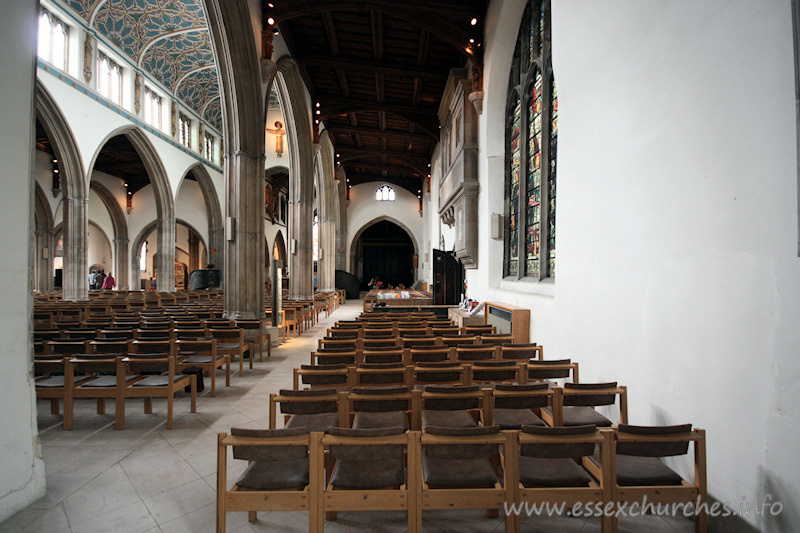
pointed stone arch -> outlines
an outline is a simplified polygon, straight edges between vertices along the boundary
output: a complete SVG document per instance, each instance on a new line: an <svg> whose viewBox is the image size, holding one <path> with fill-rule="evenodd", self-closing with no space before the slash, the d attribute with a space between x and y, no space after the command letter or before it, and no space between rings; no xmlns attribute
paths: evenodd
<svg viewBox="0 0 800 533"><path fill-rule="evenodd" d="M34 268L35 291L44 292L54 290L53 267L53 262L55 235L53 215L45 193L38 182L34 181L35 187L35 228L36 246Z"/></svg>
<svg viewBox="0 0 800 533"><path fill-rule="evenodd" d="M96 180L90 181L90 189L95 192L103 203L110 216L114 233L113 239L114 269L116 276L118 290L127 290L129 286L128 255L128 247L129 243L127 222L119 202L110 190Z"/></svg>
<svg viewBox="0 0 800 533"><path fill-rule="evenodd" d="M329 131L325 130L320 136L320 149L317 155L317 183L319 227L319 238L320 248L323 252L322 256L318 261L318 290L328 291L335 290L336 228L337 230L336 204L337 190L335 178L335 168L334 163L335 151Z"/></svg>
<svg viewBox="0 0 800 533"><path fill-rule="evenodd" d="M290 207L289 238L296 242L294 252L288 257L290 274L289 291L291 297L306 299L313 297L312 228L314 177L314 160L315 146L313 142L311 115L305 95L305 86L300 73L299 65L291 57L283 57L277 63L277 74L274 81L282 105L290 163Z"/></svg>
<svg viewBox="0 0 800 533"><path fill-rule="evenodd" d="M194 175L203 194L207 217L208 229L207 263L213 263L218 270L222 270L224 263L224 229L222 218L221 204L213 181L204 164L198 162L187 169L177 189L178 192L189 172ZM212 247L216 252L211 252ZM176 192L176 202L178 196ZM205 264L200 267L205 268Z"/></svg>
<svg viewBox="0 0 800 533"><path fill-rule="evenodd" d="M38 78L35 83L35 112L51 143L58 162L63 188L64 259L62 285L62 298L66 301L88 300L87 260L88 218L88 189L81 155L71 129L63 114L54 99Z"/></svg>
<svg viewBox="0 0 800 533"><path fill-rule="evenodd" d="M158 269L157 290L163 292L171 292L175 291L174 274L174 267L175 219L174 202L167 174L159 155L143 130L133 125L126 125L109 133L99 145L91 161L89 168L91 174L98 156L109 140L119 135L125 135L132 145L141 159L153 187L156 205L158 228L157 238L158 256ZM137 262L137 268L129 273L130 287L138 287L139 283Z"/></svg>
<svg viewBox="0 0 800 533"><path fill-rule="evenodd" d="M273 252L273 259L278 260L284 261L284 265L285 263L287 254L286 249L284 238L280 230L276 235L272 248Z"/></svg>
<svg viewBox="0 0 800 533"><path fill-rule="evenodd" d="M130 276L132 282L130 287L135 290L140 289L141 283L141 274L139 269L141 256L141 248L147 237L152 231L158 227L158 220L154 220L143 227L132 242L130 258L131 258L130 265L131 265ZM173 265L170 269L174 275L174 261ZM133 280L137 280L134 285ZM149 290L149 285L146 289Z"/></svg>
<svg viewBox="0 0 800 533"><path fill-rule="evenodd" d="M392 217L384 215L376 218L364 224L354 235L350 242L350 259L351 273L357 272L357 260L356 245L364 231L379 222L386 221L393 223L399 227L407 233L414 247L414 254L419 255L420 249L418 243L413 231L400 221Z"/></svg>

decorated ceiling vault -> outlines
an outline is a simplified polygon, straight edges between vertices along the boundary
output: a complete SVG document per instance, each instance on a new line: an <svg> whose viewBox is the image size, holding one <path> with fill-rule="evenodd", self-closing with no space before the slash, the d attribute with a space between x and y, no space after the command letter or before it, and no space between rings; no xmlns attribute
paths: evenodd
<svg viewBox="0 0 800 533"><path fill-rule="evenodd" d="M200 0L62 0L62 4L69 8L82 18L93 31L128 56L137 67L159 82L178 99L190 107L201 117L221 132L222 124L218 78L204 11Z"/></svg>

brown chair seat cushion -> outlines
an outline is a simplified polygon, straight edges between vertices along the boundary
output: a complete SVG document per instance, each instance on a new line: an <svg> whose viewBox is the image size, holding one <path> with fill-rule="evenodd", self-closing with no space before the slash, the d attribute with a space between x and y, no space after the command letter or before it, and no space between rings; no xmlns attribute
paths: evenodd
<svg viewBox="0 0 800 533"><path fill-rule="evenodd" d="M132 385L134 387L167 387L170 383L168 375L150 375ZM178 374L173 377L173 383L177 382L187 377L186 375Z"/></svg>
<svg viewBox="0 0 800 533"><path fill-rule="evenodd" d="M251 463L235 484L242 488L254 490L268 490L301 489L309 484L309 463L307 458L279 461L259 461Z"/></svg>
<svg viewBox="0 0 800 533"><path fill-rule="evenodd" d="M356 412L353 421L353 428L360 429L388 428L397 427L401 427L406 430L409 429L407 416L404 411L392 411L388 412Z"/></svg>
<svg viewBox="0 0 800 533"><path fill-rule="evenodd" d="M593 425L599 427L608 427L612 426L612 422L593 408L585 406L565 406L563 409L563 426L570 426ZM552 411L550 407L546 407L542 410L552 415Z"/></svg>
<svg viewBox="0 0 800 533"><path fill-rule="evenodd" d="M520 482L527 487L578 487L587 486L592 477L573 460L568 458L559 458L558 459L519 456Z"/></svg>
<svg viewBox="0 0 800 533"><path fill-rule="evenodd" d="M285 425L285 429L302 427L306 428L308 432L323 432L332 427L338 426L339 420L338 413L334 412L328 413L298 414L292 414Z"/></svg>
<svg viewBox="0 0 800 533"><path fill-rule="evenodd" d="M501 430L520 429L523 425L544 426L545 424L538 416L529 409L516 409L496 408L493 412L493 424L500 426Z"/></svg>
<svg viewBox="0 0 800 533"><path fill-rule="evenodd" d="M433 487L463 488L492 486L498 481L491 464L487 458L467 459L447 459L433 458L423 454L422 461L424 480L427 484Z"/></svg>
<svg viewBox="0 0 800 533"><path fill-rule="evenodd" d="M82 388L110 388L116 386L116 376L110 375L102 375L82 385ZM133 380L137 379L138 376L126 376L126 382L129 382Z"/></svg>
<svg viewBox="0 0 800 533"><path fill-rule="evenodd" d="M333 487L355 489L376 489L401 486L405 482L403 457L399 457L391 460L347 460L341 459L337 460L330 481Z"/></svg>
<svg viewBox="0 0 800 533"><path fill-rule="evenodd" d="M680 485L682 481L681 476L668 467L660 459L653 457L642 457L617 454L616 458L617 474L617 481L619 485L631 486L646 485Z"/></svg>
<svg viewBox="0 0 800 533"><path fill-rule="evenodd" d="M212 362L212 356L194 355L181 360L181 363L194 364L208 364ZM221 359L223 358L218 356L217 359Z"/></svg>
<svg viewBox="0 0 800 533"><path fill-rule="evenodd" d="M476 421L468 411L464 410L443 411L435 410L423 410L421 414L422 427L434 426L443 427L456 427L460 428L477 426Z"/></svg>
<svg viewBox="0 0 800 533"><path fill-rule="evenodd" d="M57 376L52 376L48 378L34 382L37 388L63 388L64 386L65 377L62 374ZM83 376L79 377L77 376L73 379L76 384L92 379L95 376Z"/></svg>

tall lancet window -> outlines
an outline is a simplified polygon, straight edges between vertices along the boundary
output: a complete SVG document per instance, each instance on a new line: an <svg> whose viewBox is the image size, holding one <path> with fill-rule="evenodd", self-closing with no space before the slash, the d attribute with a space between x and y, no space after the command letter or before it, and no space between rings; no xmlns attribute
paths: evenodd
<svg viewBox="0 0 800 533"><path fill-rule="evenodd" d="M538 280L555 276L556 197L557 95L552 71L550 37L550 0L529 0L518 35L510 75L506 117L506 150L504 276L511 279L525 278Z"/></svg>

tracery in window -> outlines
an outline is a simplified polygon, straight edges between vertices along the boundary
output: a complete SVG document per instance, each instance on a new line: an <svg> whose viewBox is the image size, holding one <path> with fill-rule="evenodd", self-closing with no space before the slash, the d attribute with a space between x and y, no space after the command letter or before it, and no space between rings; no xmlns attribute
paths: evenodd
<svg viewBox="0 0 800 533"><path fill-rule="evenodd" d="M385 185L376 190L375 197L376 201L396 201L396 195L395 190L387 185Z"/></svg>
<svg viewBox="0 0 800 533"><path fill-rule="evenodd" d="M507 99L505 216L507 220L504 243L504 275L513 279L526 278L538 280L547 277L555 277L555 220L557 111L558 103L552 72L550 44L549 0L529 0L520 29L510 71L509 92Z"/></svg>
<svg viewBox="0 0 800 533"><path fill-rule="evenodd" d="M188 148L191 148L191 120L182 113L179 113L178 120L178 127L179 143Z"/></svg>
<svg viewBox="0 0 800 533"><path fill-rule="evenodd" d="M69 28L65 23L44 9L39 18L38 53L39 57L61 70L67 71Z"/></svg>
<svg viewBox="0 0 800 533"><path fill-rule="evenodd" d="M145 87L144 94L144 119L153 126L161 130L162 120L162 98L147 87Z"/></svg>
<svg viewBox="0 0 800 533"><path fill-rule="evenodd" d="M205 159L209 161L213 161L214 147L214 137L210 134L205 132L204 137L204 155Z"/></svg>

